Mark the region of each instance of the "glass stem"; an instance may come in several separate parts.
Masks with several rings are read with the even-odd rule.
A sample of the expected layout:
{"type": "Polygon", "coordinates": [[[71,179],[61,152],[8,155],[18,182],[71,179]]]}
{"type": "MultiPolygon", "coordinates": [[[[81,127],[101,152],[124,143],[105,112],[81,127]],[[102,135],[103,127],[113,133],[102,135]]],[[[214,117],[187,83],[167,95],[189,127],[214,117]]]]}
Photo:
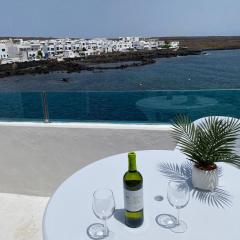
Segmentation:
{"type": "Polygon", "coordinates": [[[180,219],[179,221],[180,215],[180,211],[181,210],[177,209],[177,225],[179,225],[179,223],[180,219]]]}
{"type": "Polygon", "coordinates": [[[105,237],[108,236],[108,232],[107,223],[107,218],[105,218],[104,221],[104,235],[105,237]]]}

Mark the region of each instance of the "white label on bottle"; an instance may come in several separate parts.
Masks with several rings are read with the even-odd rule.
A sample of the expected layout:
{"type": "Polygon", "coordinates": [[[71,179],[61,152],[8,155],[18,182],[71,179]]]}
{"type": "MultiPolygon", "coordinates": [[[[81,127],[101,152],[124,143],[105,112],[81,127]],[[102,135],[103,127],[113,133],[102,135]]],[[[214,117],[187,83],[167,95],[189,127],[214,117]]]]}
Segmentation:
{"type": "Polygon", "coordinates": [[[141,210],[142,208],[143,210],[143,189],[142,189],[135,191],[131,191],[124,189],[124,204],[125,208],[127,211],[136,212],[141,210]]]}

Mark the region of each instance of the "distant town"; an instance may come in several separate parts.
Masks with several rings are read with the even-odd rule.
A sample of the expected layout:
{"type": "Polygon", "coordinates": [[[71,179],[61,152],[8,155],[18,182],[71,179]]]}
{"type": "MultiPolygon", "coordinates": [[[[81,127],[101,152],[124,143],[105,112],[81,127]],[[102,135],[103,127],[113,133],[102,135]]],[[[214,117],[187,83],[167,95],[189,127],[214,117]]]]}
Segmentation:
{"type": "Polygon", "coordinates": [[[90,39],[70,38],[14,37],[0,37],[0,79],[12,76],[24,75],[47,74],[53,72],[64,72],[69,73],[87,71],[97,72],[109,69],[124,69],[130,67],[138,67],[149,64],[154,64],[160,58],[166,58],[193,55],[205,54],[204,51],[213,50],[240,49],[240,37],[153,37],[149,38],[139,37],[121,37],[112,39],[108,38],[94,38],[90,39]]]}
{"type": "Polygon", "coordinates": [[[167,41],[157,39],[134,37],[121,37],[117,39],[98,38],[88,39],[72,39],[68,38],[58,39],[49,39],[45,40],[39,39],[29,40],[12,38],[0,40],[0,64],[7,64],[21,62],[26,62],[43,60],[54,59],[58,61],[63,61],[64,59],[75,58],[83,58],[89,56],[95,56],[104,54],[108,53],[121,52],[133,52],[145,50],[176,49],[176,51],[179,47],[179,41],[167,41]]]}

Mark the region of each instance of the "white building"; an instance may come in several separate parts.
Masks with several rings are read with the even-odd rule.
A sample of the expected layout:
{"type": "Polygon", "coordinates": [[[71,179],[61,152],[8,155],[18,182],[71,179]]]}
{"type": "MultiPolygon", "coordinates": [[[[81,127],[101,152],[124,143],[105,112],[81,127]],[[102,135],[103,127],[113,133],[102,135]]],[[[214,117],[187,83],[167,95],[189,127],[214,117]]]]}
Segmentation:
{"type": "MultiPolygon", "coordinates": [[[[76,57],[98,55],[105,53],[120,52],[160,49],[164,48],[166,45],[166,41],[160,41],[154,38],[150,39],[145,38],[145,39],[137,37],[122,37],[118,39],[95,38],[91,39],[63,39],[37,40],[32,40],[14,39],[4,40],[0,41],[0,59],[3,64],[3,58],[5,62],[15,62],[32,61],[40,59],[49,59],[47,58],[55,59],[74,58],[76,57]]],[[[176,49],[180,46],[178,41],[167,42],[170,49],[176,49]]]]}
{"type": "Polygon", "coordinates": [[[49,57],[54,56],[56,54],[55,47],[55,43],[53,42],[49,42],[47,46],[49,47],[47,47],[48,55],[49,57]]]}
{"type": "Polygon", "coordinates": [[[10,41],[7,45],[8,58],[15,58],[19,57],[19,50],[16,44],[14,44],[11,42],[10,41]]]}
{"type": "Polygon", "coordinates": [[[3,59],[7,59],[8,57],[8,51],[7,44],[3,43],[0,43],[0,60],[3,59]]]}
{"type": "Polygon", "coordinates": [[[70,41],[66,41],[64,45],[64,50],[67,51],[72,50],[72,42],[70,41]]]}
{"type": "Polygon", "coordinates": [[[25,43],[21,44],[17,46],[18,48],[18,53],[17,57],[19,57],[20,61],[28,61],[28,52],[31,51],[31,48],[29,44],[25,43]]]}
{"type": "Polygon", "coordinates": [[[136,42],[140,41],[140,38],[138,37],[120,37],[119,40],[126,42],[136,42]]]}
{"type": "Polygon", "coordinates": [[[28,59],[31,60],[36,60],[38,55],[38,51],[34,50],[31,50],[27,52],[28,59]]]}
{"type": "Polygon", "coordinates": [[[180,45],[179,41],[173,41],[171,42],[170,43],[170,48],[179,48],[179,43],[180,45]]]}
{"type": "Polygon", "coordinates": [[[76,56],[76,54],[71,50],[66,50],[65,52],[64,50],[63,57],[64,58],[75,58],[76,56]]]}

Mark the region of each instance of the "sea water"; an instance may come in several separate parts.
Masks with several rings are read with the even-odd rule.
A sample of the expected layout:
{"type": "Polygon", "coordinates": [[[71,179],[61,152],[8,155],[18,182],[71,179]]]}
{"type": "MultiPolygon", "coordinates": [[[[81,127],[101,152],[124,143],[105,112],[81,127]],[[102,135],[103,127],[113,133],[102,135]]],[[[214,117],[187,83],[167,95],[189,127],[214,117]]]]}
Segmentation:
{"type": "Polygon", "coordinates": [[[206,54],[171,58],[159,59],[153,64],[137,67],[132,67],[124,69],[117,69],[92,72],[84,71],[80,73],[70,73],[58,72],[41,75],[29,75],[17,76],[0,79],[0,91],[114,91],[157,90],[179,90],[202,89],[233,89],[240,88],[240,50],[223,50],[221,51],[210,51],[206,54]],[[67,78],[69,81],[63,81],[63,78],[67,78]]]}
{"type": "Polygon", "coordinates": [[[155,64],[120,70],[105,70],[101,72],[85,72],[68,74],[59,72],[45,75],[28,76],[18,76],[0,79],[0,120],[17,121],[40,121],[44,119],[42,95],[42,91],[47,91],[47,107],[50,121],[108,122],[135,123],[170,123],[177,114],[187,114],[194,120],[208,115],[228,116],[240,118],[240,50],[227,51],[211,51],[204,55],[190,56],[162,59],[158,59],[155,64]],[[61,79],[68,78],[67,82],[61,79]]]}

